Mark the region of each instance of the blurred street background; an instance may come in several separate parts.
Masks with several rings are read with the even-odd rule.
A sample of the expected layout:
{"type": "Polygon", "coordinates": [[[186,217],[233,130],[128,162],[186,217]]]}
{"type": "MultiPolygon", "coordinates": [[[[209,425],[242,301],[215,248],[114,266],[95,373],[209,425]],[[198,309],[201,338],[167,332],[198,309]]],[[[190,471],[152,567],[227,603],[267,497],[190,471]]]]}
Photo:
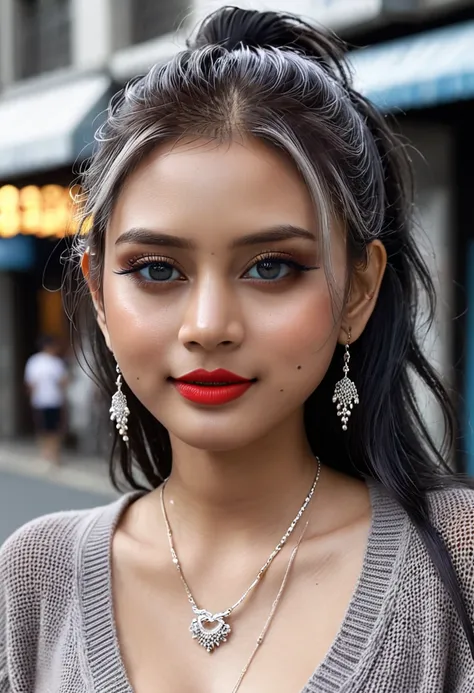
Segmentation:
{"type": "MultiPolygon", "coordinates": [[[[101,124],[109,98],[131,78],[182,49],[185,38],[203,16],[223,3],[204,0],[0,0],[0,541],[25,520],[47,512],[106,503],[115,496],[107,477],[107,450],[111,428],[106,415],[108,407],[75,360],[70,345],[70,329],[62,305],[60,290],[65,253],[74,224],[70,192],[81,164],[90,156],[94,130],[101,124]],[[55,335],[68,371],[65,450],[61,466],[53,468],[39,458],[24,377],[25,362],[36,352],[40,335],[55,335]]],[[[470,423],[474,414],[474,315],[467,310],[474,300],[474,0],[257,0],[233,3],[247,8],[288,10],[338,32],[348,43],[355,84],[387,114],[394,114],[403,135],[411,142],[417,195],[416,216],[420,243],[436,279],[439,301],[436,323],[424,340],[424,347],[455,397],[460,424],[455,466],[474,475],[474,434],[470,423]]],[[[436,412],[420,391],[426,417],[437,432],[436,412]]]]}

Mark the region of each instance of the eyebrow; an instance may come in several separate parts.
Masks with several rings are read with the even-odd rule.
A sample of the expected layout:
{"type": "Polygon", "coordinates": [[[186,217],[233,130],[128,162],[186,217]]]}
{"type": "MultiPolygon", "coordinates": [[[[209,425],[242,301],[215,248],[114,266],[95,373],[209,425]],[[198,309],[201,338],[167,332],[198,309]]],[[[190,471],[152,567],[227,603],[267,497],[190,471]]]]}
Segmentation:
{"type": "Polygon", "coordinates": [[[307,240],[316,241],[315,235],[308,230],[300,227],[289,224],[283,224],[251,234],[242,237],[234,241],[233,247],[238,247],[263,244],[270,242],[280,241],[297,238],[302,238],[307,240]]]}
{"type": "MultiPolygon", "coordinates": [[[[126,244],[137,244],[157,246],[164,246],[182,249],[193,249],[196,247],[194,242],[181,237],[140,227],[134,227],[121,234],[116,241],[115,245],[118,246],[126,244]]],[[[286,240],[300,238],[314,242],[317,240],[314,234],[308,230],[300,227],[289,224],[283,224],[259,231],[255,233],[249,234],[237,239],[232,243],[232,247],[242,247],[254,245],[262,245],[266,243],[286,240]]]]}
{"type": "Polygon", "coordinates": [[[160,232],[156,232],[148,228],[135,227],[126,231],[118,237],[115,243],[116,246],[127,244],[135,244],[150,245],[165,246],[184,249],[189,249],[194,248],[194,243],[181,237],[160,232]]]}

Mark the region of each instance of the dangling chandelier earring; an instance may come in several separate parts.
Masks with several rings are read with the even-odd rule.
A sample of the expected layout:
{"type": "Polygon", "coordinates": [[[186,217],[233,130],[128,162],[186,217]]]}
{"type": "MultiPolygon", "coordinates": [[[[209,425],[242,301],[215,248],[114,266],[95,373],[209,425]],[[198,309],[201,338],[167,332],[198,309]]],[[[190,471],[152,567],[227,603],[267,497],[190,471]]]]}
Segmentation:
{"type": "Polygon", "coordinates": [[[350,356],[350,350],[351,332],[349,329],[347,341],[345,346],[344,361],[343,369],[344,377],[336,383],[335,389],[332,401],[337,404],[337,416],[341,418],[342,426],[343,431],[347,431],[347,424],[353,409],[354,404],[359,404],[359,398],[357,389],[355,383],[348,377],[350,356]]]}
{"type": "Polygon", "coordinates": [[[122,390],[122,375],[119,367],[117,363],[116,371],[118,375],[116,380],[117,392],[113,395],[110,410],[109,409],[111,421],[116,421],[116,426],[124,442],[128,443],[129,439],[128,434],[128,417],[130,413],[129,409],[128,409],[126,396],[122,390]]]}

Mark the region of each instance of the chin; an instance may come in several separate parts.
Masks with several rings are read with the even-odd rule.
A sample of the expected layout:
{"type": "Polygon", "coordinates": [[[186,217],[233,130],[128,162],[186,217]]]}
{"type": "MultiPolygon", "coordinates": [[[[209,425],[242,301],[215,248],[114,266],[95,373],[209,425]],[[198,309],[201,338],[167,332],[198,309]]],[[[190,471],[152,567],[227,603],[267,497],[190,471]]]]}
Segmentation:
{"type": "Polygon", "coordinates": [[[214,425],[207,430],[202,427],[193,428],[189,427],[185,428],[181,426],[167,428],[173,436],[188,446],[200,450],[214,452],[228,452],[245,447],[264,435],[265,431],[250,431],[248,426],[233,425],[233,427],[214,425]]]}

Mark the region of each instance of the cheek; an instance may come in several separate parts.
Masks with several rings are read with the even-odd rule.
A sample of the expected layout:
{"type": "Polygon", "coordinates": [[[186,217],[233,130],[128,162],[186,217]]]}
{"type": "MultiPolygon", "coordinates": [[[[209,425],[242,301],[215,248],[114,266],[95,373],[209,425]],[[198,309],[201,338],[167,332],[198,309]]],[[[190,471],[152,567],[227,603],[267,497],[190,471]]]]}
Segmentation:
{"type": "Polygon", "coordinates": [[[111,275],[104,277],[104,301],[107,329],[110,339],[111,346],[125,376],[127,371],[138,375],[150,369],[151,364],[159,362],[169,344],[170,335],[175,333],[176,313],[167,302],[160,301],[160,308],[158,314],[156,297],[138,289],[128,277],[111,275]]]}
{"type": "Polygon", "coordinates": [[[307,296],[297,295],[294,301],[286,301],[277,306],[275,310],[262,313],[258,325],[254,328],[259,331],[262,347],[271,359],[280,361],[282,368],[294,370],[305,363],[313,366],[319,362],[327,362],[326,367],[330,359],[337,341],[339,328],[337,322],[331,297],[328,292],[317,292],[311,291],[307,296]]]}

